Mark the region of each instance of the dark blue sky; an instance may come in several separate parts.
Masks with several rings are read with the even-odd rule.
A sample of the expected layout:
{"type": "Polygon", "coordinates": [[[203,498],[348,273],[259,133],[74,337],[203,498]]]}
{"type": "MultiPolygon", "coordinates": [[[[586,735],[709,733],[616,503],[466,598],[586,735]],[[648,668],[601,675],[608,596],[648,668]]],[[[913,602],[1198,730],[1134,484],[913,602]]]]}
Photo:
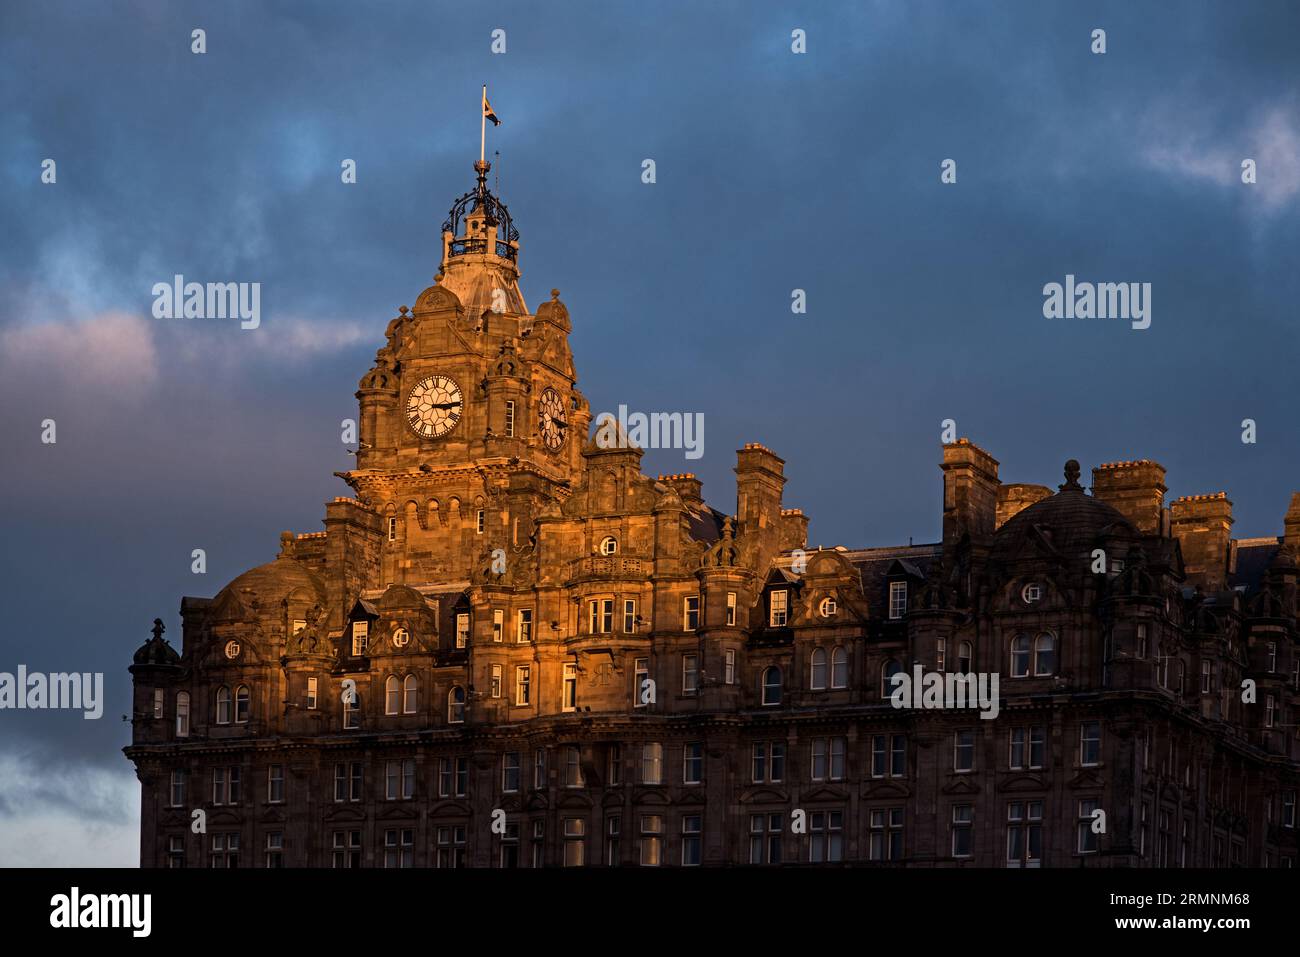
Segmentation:
{"type": "Polygon", "coordinates": [[[522,233],[523,290],[534,308],[557,285],[571,313],[580,384],[594,408],[704,413],[705,457],[648,452],[646,472],[695,470],[716,507],[734,509],[734,449],[759,440],[787,459],[786,502],[811,514],[813,544],[878,545],[939,536],[941,419],[1000,459],[1003,480],[1058,484],[1062,462],[1151,457],[1168,467],[1170,496],[1228,490],[1240,537],[1278,533],[1295,479],[1294,379],[1300,240],[1300,8],[1287,3],[1036,3],[746,3],[6,4],[0,8],[0,429],[5,451],[1,563],[8,621],[0,636],[0,669],[105,671],[109,702],[98,723],[65,713],[0,712],[0,862],[135,862],[135,779],[118,750],[128,739],[129,659],[158,615],[179,643],[179,597],[214,594],[234,575],[275,555],[279,530],[318,531],[326,498],[347,491],[331,472],[350,466],[338,430],[388,321],[432,280],[447,206],[472,184],[482,82],[503,122],[487,148],[501,150],[501,191],[522,233]],[[151,319],[151,286],[178,273],[200,281],[262,282],[262,328],[151,319]],[[1044,320],[1041,288],[1065,278],[1152,283],[1153,324],[1044,320]],[[191,549],[207,549],[208,575],[190,574],[191,549]],[[1258,161],[1258,185],[1240,183],[1241,159],[1258,161]],[[1242,418],[1258,421],[1258,444],[1240,442],[1242,418]],[[43,418],[57,420],[58,444],[40,444],[43,418]],[[342,159],[357,160],[358,183],[340,184],[342,159]],[[958,183],[939,183],[943,159],[958,161],[958,183]],[[207,30],[207,54],[189,52],[193,28],[207,30]],[[57,160],[58,184],[39,182],[44,158],[57,160]],[[807,290],[808,314],[791,314],[793,288],[807,290]],[[807,54],[790,53],[792,29],[807,31],[807,54]],[[1089,52],[1095,27],[1107,30],[1107,54],[1089,52]],[[506,30],[506,54],[489,52],[495,28],[506,30]],[[643,159],[656,160],[657,183],[641,183],[643,159]]]}

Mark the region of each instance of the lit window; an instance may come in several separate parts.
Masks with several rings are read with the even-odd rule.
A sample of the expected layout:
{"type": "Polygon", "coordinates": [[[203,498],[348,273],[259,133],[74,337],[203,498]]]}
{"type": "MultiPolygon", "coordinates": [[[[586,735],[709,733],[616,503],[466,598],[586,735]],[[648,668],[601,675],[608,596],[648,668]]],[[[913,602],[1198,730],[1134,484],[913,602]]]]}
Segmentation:
{"type": "Polygon", "coordinates": [[[642,745],[641,772],[642,783],[646,785],[662,785],[662,769],[663,747],[660,742],[648,742],[642,745]]]}
{"type": "Polygon", "coordinates": [[[576,698],[578,678],[577,673],[577,665],[573,663],[564,663],[563,668],[562,710],[566,712],[576,711],[576,698]]]}
{"type": "Polygon", "coordinates": [[[662,832],[663,828],[662,817],[658,815],[642,815],[640,819],[640,854],[639,861],[642,866],[659,866],[662,862],[663,839],[662,832]]]}
{"type": "Polygon", "coordinates": [[[563,821],[564,845],[564,866],[569,867],[582,866],[585,862],[585,829],[586,821],[580,818],[568,818],[563,821]]]}
{"type": "Polygon", "coordinates": [[[769,626],[775,628],[786,626],[788,619],[788,589],[779,589],[771,591],[769,602],[769,626]]]}
{"type": "Polygon", "coordinates": [[[601,555],[612,555],[616,553],[618,549],[618,543],[616,538],[612,536],[606,536],[601,541],[599,545],[599,550],[601,555]]]}
{"type": "Polygon", "coordinates": [[[907,582],[890,582],[889,597],[889,619],[899,619],[904,616],[907,606],[907,582]]]}

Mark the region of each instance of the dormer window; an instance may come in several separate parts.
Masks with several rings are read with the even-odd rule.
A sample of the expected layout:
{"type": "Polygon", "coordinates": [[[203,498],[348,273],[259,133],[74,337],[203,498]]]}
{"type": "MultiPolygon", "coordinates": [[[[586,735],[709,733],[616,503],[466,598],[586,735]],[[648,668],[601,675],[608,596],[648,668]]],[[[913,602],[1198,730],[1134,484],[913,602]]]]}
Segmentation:
{"type": "Polygon", "coordinates": [[[889,599],[889,619],[894,620],[900,619],[905,615],[907,607],[907,583],[903,581],[890,582],[889,599]]]}
{"type": "Polygon", "coordinates": [[[368,637],[369,621],[355,621],[352,626],[352,655],[356,658],[365,654],[368,646],[368,637]]]}
{"type": "Polygon", "coordinates": [[[769,627],[777,628],[785,627],[788,621],[788,589],[777,589],[770,592],[769,605],[769,627]]]}
{"type": "Polygon", "coordinates": [[[457,613],[456,618],[455,645],[458,649],[466,648],[468,644],[470,631],[470,617],[468,613],[457,613]]]}
{"type": "Polygon", "coordinates": [[[612,536],[607,536],[601,540],[599,547],[600,554],[606,556],[615,554],[618,550],[618,543],[616,538],[612,536]]]}
{"type": "Polygon", "coordinates": [[[1038,602],[1041,598],[1041,586],[1037,583],[1029,583],[1024,586],[1021,593],[1023,601],[1027,604],[1032,604],[1038,602]]]}

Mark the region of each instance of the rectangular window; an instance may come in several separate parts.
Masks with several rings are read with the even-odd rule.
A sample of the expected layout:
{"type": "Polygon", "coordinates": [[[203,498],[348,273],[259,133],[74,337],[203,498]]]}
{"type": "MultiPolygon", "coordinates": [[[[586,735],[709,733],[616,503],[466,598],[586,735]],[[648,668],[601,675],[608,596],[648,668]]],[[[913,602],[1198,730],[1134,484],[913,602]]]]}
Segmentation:
{"type": "Polygon", "coordinates": [[[444,757],[439,759],[439,797],[465,797],[468,783],[468,759],[464,757],[444,757]]]}
{"type": "Polygon", "coordinates": [[[951,812],[952,817],[951,834],[952,857],[957,858],[963,858],[972,856],[973,850],[973,837],[974,809],[972,805],[953,805],[951,812]]]}
{"type": "Polygon", "coordinates": [[[608,747],[607,756],[607,784],[611,787],[621,786],[622,782],[622,748],[620,744],[612,744],[608,747]]]}
{"type": "Polygon", "coordinates": [[[639,861],[642,866],[660,866],[662,862],[663,838],[663,824],[662,817],[658,815],[642,815],[640,819],[640,854],[639,861]]]}
{"type": "Polygon", "coordinates": [[[222,805],[226,803],[227,790],[226,771],[225,767],[218,767],[213,769],[212,776],[212,803],[215,805],[222,805]]]}
{"type": "Polygon", "coordinates": [[[515,433],[515,402],[512,400],[506,400],[505,405],[505,433],[506,437],[514,437],[515,433]]]}
{"type": "Polygon", "coordinates": [[[1025,766],[1026,760],[1027,728],[1012,728],[1010,732],[1010,740],[1009,769],[1014,770],[1022,770],[1025,766]]]}
{"type": "Polygon", "coordinates": [[[683,751],[683,783],[687,785],[696,785],[702,783],[703,763],[703,743],[693,742],[685,744],[683,751]]]}
{"type": "Polygon", "coordinates": [[[564,850],[564,866],[569,867],[582,866],[585,862],[585,850],[586,820],[579,818],[568,818],[563,820],[564,850]]]}
{"type": "Polygon", "coordinates": [[[361,864],[361,830],[352,830],[350,831],[334,831],[332,837],[332,864],[334,868],[359,868],[361,864]]]}
{"type": "Polygon", "coordinates": [[[362,800],[363,792],[363,766],[361,762],[350,762],[349,769],[348,801],[352,802],[358,802],[362,800]]]}
{"type": "MultiPolygon", "coordinates": [[[[1093,829],[1093,821],[1094,812],[1099,808],[1099,801],[1092,799],[1087,799],[1078,801],[1077,840],[1077,850],[1079,854],[1094,853],[1098,850],[1098,839],[1097,834],[1093,829]]],[[[1145,804],[1142,808],[1145,814],[1145,804]]]]}
{"type": "Polygon", "coordinates": [[[904,776],[906,772],[906,736],[901,734],[894,734],[891,740],[891,767],[890,772],[891,776],[898,777],[904,776]]]}
{"type": "Polygon", "coordinates": [[[633,701],[634,707],[645,707],[649,702],[649,698],[643,693],[649,689],[648,658],[635,658],[634,663],[633,701]]]}
{"type": "Polygon", "coordinates": [[[385,830],[384,842],[385,850],[385,868],[409,868],[413,866],[414,830],[409,828],[385,830]]]}
{"type": "Polygon", "coordinates": [[[682,840],[682,866],[699,866],[701,862],[701,831],[702,817],[698,815],[686,815],[681,818],[682,840]]]}
{"type": "Polygon", "coordinates": [[[212,853],[210,863],[212,868],[235,868],[239,867],[240,835],[237,831],[229,833],[218,833],[212,835],[212,853]]]}
{"type": "Polygon", "coordinates": [[[344,729],[357,729],[360,725],[359,717],[360,711],[357,697],[355,693],[349,697],[344,699],[342,703],[343,711],[343,725],[344,729]]]}
{"type": "Polygon", "coordinates": [[[529,705],[530,698],[531,666],[516,666],[516,687],[515,704],[518,706],[529,705]]]}
{"type": "Polygon", "coordinates": [[[501,835],[501,842],[499,858],[499,866],[503,868],[515,868],[519,866],[520,829],[518,823],[507,823],[505,833],[501,835]]]}
{"type": "Polygon", "coordinates": [[[385,762],[385,800],[392,801],[399,799],[401,779],[401,762],[390,760],[385,762]]]}
{"type": "Polygon", "coordinates": [[[663,783],[662,776],[662,761],[663,747],[661,743],[655,742],[647,742],[642,745],[641,774],[642,783],[646,785],[659,785],[663,783]]]}
{"type": "Polygon", "coordinates": [[[517,643],[529,643],[532,639],[532,609],[522,609],[518,611],[517,620],[517,643]]]}
{"type": "Polygon", "coordinates": [[[810,814],[808,820],[809,846],[809,861],[813,863],[828,863],[841,861],[843,856],[843,812],[839,810],[831,811],[815,811],[810,814]]]}
{"type": "Polygon", "coordinates": [[[903,854],[903,832],[904,812],[903,808],[871,809],[869,817],[869,859],[873,861],[888,861],[901,859],[903,854]]]}
{"type": "Polygon", "coordinates": [[[545,866],[544,856],[545,850],[544,840],[545,836],[545,820],[534,820],[533,825],[532,867],[536,869],[545,866]]]}
{"type": "Polygon", "coordinates": [[[164,699],[165,693],[163,689],[155,689],[153,696],[153,718],[160,721],[164,715],[164,699]]]}
{"type": "Polygon", "coordinates": [[[906,611],[907,601],[907,582],[891,582],[889,592],[889,619],[899,619],[903,617],[906,611]]]}
{"type": "Polygon", "coordinates": [[[623,603],[623,632],[629,634],[636,633],[636,601],[633,599],[625,599],[623,603]]]}
{"type": "Polygon", "coordinates": [[[502,693],[502,665],[498,664],[492,664],[490,674],[490,696],[493,698],[500,698],[502,693]]]}
{"type": "Polygon", "coordinates": [[[699,618],[700,600],[699,596],[689,596],[684,599],[683,631],[696,631],[699,626],[699,618]]]}
{"type": "Polygon", "coordinates": [[[735,649],[727,649],[724,653],[724,680],[726,685],[735,685],[735,678],[736,654],[735,649]]]}
{"type": "Polygon", "coordinates": [[[698,689],[698,655],[692,653],[682,655],[682,694],[687,695],[694,695],[698,689]]]}
{"type": "Polygon", "coordinates": [[[504,793],[513,793],[519,791],[520,785],[520,753],[512,751],[503,753],[502,760],[502,783],[501,788],[504,793]]]}
{"type": "Polygon", "coordinates": [[[784,815],[780,813],[750,814],[750,864],[779,864],[782,858],[782,831],[784,815]]]}
{"type": "Polygon", "coordinates": [[[503,641],[504,623],[504,611],[501,609],[493,609],[493,643],[499,643],[503,641]]]}
{"type": "Polygon", "coordinates": [[[1100,762],[1100,753],[1101,731],[1100,723],[1096,721],[1082,722],[1080,729],[1080,764],[1084,766],[1097,766],[1100,762]]]}
{"type": "Polygon", "coordinates": [[[734,626],[736,623],[736,618],[737,596],[735,592],[728,592],[726,598],[726,626],[734,626]]]}
{"type": "Polygon", "coordinates": [[[960,773],[969,772],[974,769],[975,745],[975,732],[971,730],[959,730],[954,733],[954,756],[953,771],[960,773]]]}
{"type": "Polygon", "coordinates": [[[546,763],[546,752],[544,748],[537,748],[535,751],[534,770],[534,789],[542,789],[547,786],[546,763]]]}
{"type": "Polygon", "coordinates": [[[1275,673],[1277,664],[1277,643],[1270,640],[1267,644],[1267,669],[1269,673],[1275,673]]]}
{"type": "Polygon", "coordinates": [[[596,634],[612,633],[614,599],[595,599],[589,601],[590,623],[590,634],[596,634]]]}
{"type": "Polygon", "coordinates": [[[390,516],[387,521],[387,535],[389,543],[397,540],[397,518],[390,516]]]}
{"type": "Polygon", "coordinates": [[[566,746],[565,751],[565,788],[583,788],[584,780],[581,764],[581,755],[580,748],[576,746],[566,746]]]}
{"type": "Polygon", "coordinates": [[[180,869],[185,867],[185,860],[184,837],[180,836],[171,836],[168,840],[168,846],[167,867],[171,869],[180,869]]]}
{"type": "MultiPolygon", "coordinates": [[[[465,864],[466,827],[462,825],[445,825],[436,828],[436,866],[440,868],[463,868],[465,864]]],[[[515,829],[515,840],[517,843],[517,825],[513,825],[515,829]]],[[[503,841],[507,835],[503,835],[503,841]]]]}
{"type": "Polygon", "coordinates": [[[752,745],[751,775],[753,783],[779,783],[783,780],[785,749],[785,743],[778,741],[757,742],[752,745]]]}
{"type": "Polygon", "coordinates": [[[352,630],[352,656],[361,656],[365,654],[368,646],[368,621],[359,621],[353,623],[352,630]]]}
{"type": "Polygon", "coordinates": [[[318,691],[318,678],[313,676],[307,678],[306,707],[309,711],[317,709],[318,691]]]}
{"type": "Polygon", "coordinates": [[[284,768],[282,764],[273,764],[268,766],[267,803],[282,803],[284,799],[284,768]]]}
{"type": "Polygon", "coordinates": [[[458,613],[456,616],[456,622],[455,645],[457,649],[462,649],[467,647],[470,634],[470,617],[468,613],[458,613]]]}
{"type": "Polygon", "coordinates": [[[617,866],[620,862],[621,817],[616,815],[607,818],[606,837],[606,866],[617,866]]]}
{"type": "Polygon", "coordinates": [[[1140,659],[1145,659],[1148,654],[1148,645],[1147,626],[1144,624],[1137,624],[1137,640],[1136,657],[1140,659]]]}
{"type": "Polygon", "coordinates": [[[1281,800],[1281,823],[1283,827],[1294,828],[1296,821],[1296,791],[1292,790],[1282,791],[1281,800]]]}
{"type": "Polygon", "coordinates": [[[935,670],[941,672],[946,670],[946,638],[936,638],[936,663],[935,670]]]}
{"type": "Polygon", "coordinates": [[[479,508],[476,512],[476,534],[483,535],[485,528],[485,510],[479,508]]]}
{"type": "Polygon", "coordinates": [[[576,663],[565,663],[563,667],[562,682],[562,712],[576,712],[576,699],[578,679],[576,663]]]}
{"type": "Polygon", "coordinates": [[[1041,868],[1042,848],[1042,801],[1020,802],[1008,803],[1007,824],[1007,868],[1041,868]]]}
{"type": "Polygon", "coordinates": [[[777,628],[784,627],[788,621],[788,590],[784,589],[772,590],[769,599],[769,627],[777,628]]]}
{"type": "Polygon", "coordinates": [[[1211,670],[1211,664],[1207,661],[1202,661],[1201,666],[1201,692],[1206,695],[1212,691],[1211,670]]]}
{"type": "Polygon", "coordinates": [[[283,867],[283,832],[277,831],[267,832],[265,839],[265,867],[269,869],[278,869],[283,867]]]}
{"type": "Polygon", "coordinates": [[[184,805],[185,801],[185,786],[186,772],[183,770],[172,770],[170,776],[170,807],[180,807],[184,805]]]}
{"type": "Polygon", "coordinates": [[[1045,744],[1045,730],[1043,726],[1031,726],[1029,730],[1029,769],[1040,769],[1044,766],[1045,744]]]}

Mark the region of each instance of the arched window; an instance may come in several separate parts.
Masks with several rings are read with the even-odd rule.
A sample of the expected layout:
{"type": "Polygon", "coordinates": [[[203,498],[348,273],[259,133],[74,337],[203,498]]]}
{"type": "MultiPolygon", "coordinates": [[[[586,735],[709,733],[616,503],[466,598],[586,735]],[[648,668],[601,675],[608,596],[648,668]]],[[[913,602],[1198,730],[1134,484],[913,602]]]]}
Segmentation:
{"type": "Polygon", "coordinates": [[[462,723],[464,720],[465,694],[464,689],[459,686],[455,686],[449,691],[448,698],[448,721],[451,723],[462,723]]]}
{"type": "Polygon", "coordinates": [[[968,641],[963,641],[959,643],[958,657],[958,673],[965,674],[971,673],[973,656],[972,651],[972,644],[968,641]]]}
{"type": "Polygon", "coordinates": [[[882,665],[881,674],[881,696],[884,700],[890,698],[894,690],[893,676],[903,671],[901,664],[893,659],[889,659],[882,665]]]}
{"type": "Polygon", "coordinates": [[[249,720],[250,702],[250,693],[249,688],[245,685],[240,685],[237,689],[235,697],[235,723],[245,723],[249,720]]]}
{"type": "Polygon", "coordinates": [[[417,690],[418,684],[416,676],[412,674],[408,674],[404,679],[403,684],[403,713],[408,714],[415,714],[417,709],[417,690]]]}
{"type": "Polygon", "coordinates": [[[1030,651],[1029,637],[1022,635],[1018,635],[1012,640],[1010,661],[1012,677],[1023,677],[1029,675],[1030,651]]]}
{"type": "Polygon", "coordinates": [[[848,688],[848,659],[847,650],[842,646],[836,646],[831,652],[831,688],[836,689],[848,688]]]}
{"type": "Polygon", "coordinates": [[[782,676],[781,669],[776,666],[770,666],[762,672],[762,705],[767,706],[780,705],[782,698],[782,676]]]}
{"type": "Polygon", "coordinates": [[[1056,645],[1054,636],[1049,633],[1042,633],[1036,637],[1034,648],[1034,672],[1036,676],[1048,676],[1054,674],[1056,662],[1056,645]]]}
{"type": "Polygon", "coordinates": [[[231,719],[231,694],[230,690],[227,686],[223,685],[218,688],[216,695],[216,723],[219,725],[229,724],[231,719]]]}
{"type": "Polygon", "coordinates": [[[827,655],[824,649],[818,647],[812,651],[811,663],[810,690],[824,690],[826,686],[827,655]]]}
{"type": "Polygon", "coordinates": [[[385,682],[385,715],[397,715],[399,712],[400,696],[400,683],[398,678],[393,675],[389,675],[385,682]]]}
{"type": "Polygon", "coordinates": [[[190,729],[190,696],[188,692],[181,691],[176,695],[176,737],[188,737],[190,729]]]}

